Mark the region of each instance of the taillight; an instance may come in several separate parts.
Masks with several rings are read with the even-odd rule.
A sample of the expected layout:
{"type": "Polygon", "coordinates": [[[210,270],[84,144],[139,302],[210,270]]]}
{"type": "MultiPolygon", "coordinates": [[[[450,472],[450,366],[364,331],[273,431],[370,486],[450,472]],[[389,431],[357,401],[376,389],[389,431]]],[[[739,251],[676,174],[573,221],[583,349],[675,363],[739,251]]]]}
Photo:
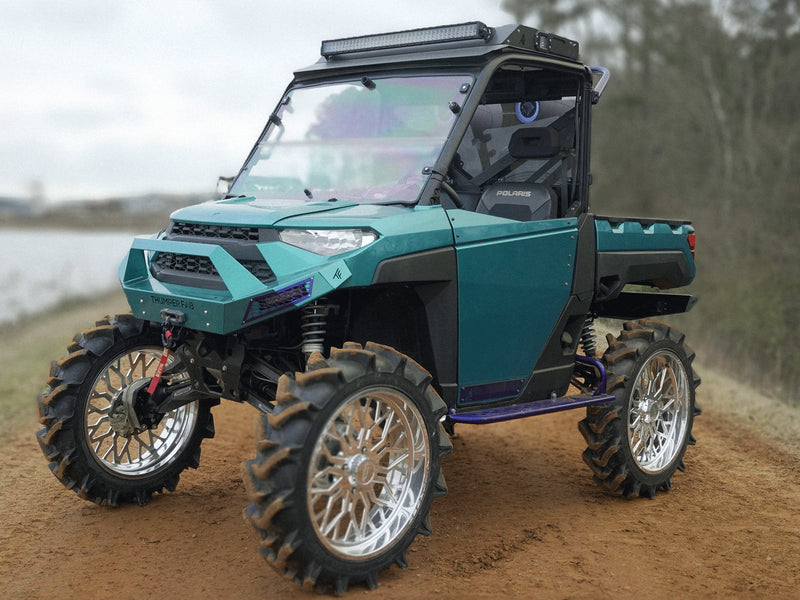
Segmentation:
{"type": "Polygon", "coordinates": [[[695,240],[696,238],[694,233],[691,233],[687,235],[687,240],[693,259],[695,258],[695,240]]]}

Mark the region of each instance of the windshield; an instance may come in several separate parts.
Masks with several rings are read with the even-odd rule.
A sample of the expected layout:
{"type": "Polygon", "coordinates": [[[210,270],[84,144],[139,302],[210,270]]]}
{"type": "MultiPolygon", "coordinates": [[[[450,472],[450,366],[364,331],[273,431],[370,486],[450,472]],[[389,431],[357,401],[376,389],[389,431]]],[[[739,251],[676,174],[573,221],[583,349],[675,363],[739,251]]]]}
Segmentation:
{"type": "Polygon", "coordinates": [[[463,103],[462,85],[472,82],[469,76],[388,77],[293,89],[288,92],[271,124],[229,192],[229,196],[250,196],[269,201],[269,205],[325,201],[333,198],[367,204],[416,202],[427,176],[422,170],[434,164],[455,120],[455,115],[449,106],[451,102],[463,103]]]}

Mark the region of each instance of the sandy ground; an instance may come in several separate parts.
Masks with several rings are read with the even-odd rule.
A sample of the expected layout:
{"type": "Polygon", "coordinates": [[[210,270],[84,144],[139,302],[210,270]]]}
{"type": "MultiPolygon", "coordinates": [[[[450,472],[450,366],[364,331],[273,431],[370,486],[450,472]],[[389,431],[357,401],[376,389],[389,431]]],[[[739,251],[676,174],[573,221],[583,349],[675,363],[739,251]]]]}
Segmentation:
{"type": "MultiPolygon", "coordinates": [[[[592,480],[580,457],[585,446],[576,426],[583,410],[494,425],[458,427],[454,453],[443,461],[450,493],[433,504],[433,537],[418,537],[410,549],[408,570],[393,567],[383,573],[377,591],[354,587],[346,596],[358,598],[715,598],[719,597],[800,598],[800,446],[779,442],[711,405],[694,424],[698,444],[686,453],[687,472],[675,474],[673,490],[651,499],[625,500],[606,495],[592,480]]],[[[253,454],[253,408],[227,402],[215,410],[217,437],[204,442],[200,470],[185,472],[176,492],[158,496],[147,506],[99,507],[78,499],[51,475],[33,436],[37,426],[31,415],[28,426],[8,433],[0,443],[3,483],[0,489],[0,579],[3,598],[264,598],[318,597],[275,574],[255,551],[256,541],[240,514],[247,502],[238,467],[253,454]]],[[[704,384],[698,395],[699,401],[715,391],[704,384]]]]}

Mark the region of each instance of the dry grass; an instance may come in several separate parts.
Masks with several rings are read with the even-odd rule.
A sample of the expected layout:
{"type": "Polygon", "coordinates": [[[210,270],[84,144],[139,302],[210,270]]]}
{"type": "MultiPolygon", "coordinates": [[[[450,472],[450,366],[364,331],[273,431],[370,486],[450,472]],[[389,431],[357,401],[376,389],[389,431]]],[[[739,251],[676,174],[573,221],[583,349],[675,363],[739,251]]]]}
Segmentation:
{"type": "Polygon", "coordinates": [[[89,300],[71,302],[34,317],[28,317],[17,323],[0,327],[0,391],[0,437],[13,426],[29,423],[36,415],[36,397],[45,387],[51,361],[63,357],[74,334],[93,325],[101,317],[116,312],[125,312],[129,309],[120,290],[109,294],[105,294],[89,300]]]}

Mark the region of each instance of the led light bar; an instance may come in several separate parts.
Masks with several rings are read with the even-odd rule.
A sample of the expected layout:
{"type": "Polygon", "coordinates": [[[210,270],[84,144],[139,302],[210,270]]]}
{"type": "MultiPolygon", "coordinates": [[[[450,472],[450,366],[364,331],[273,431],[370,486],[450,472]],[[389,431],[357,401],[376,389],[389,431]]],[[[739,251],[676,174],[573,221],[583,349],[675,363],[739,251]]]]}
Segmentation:
{"type": "Polygon", "coordinates": [[[470,40],[481,40],[488,41],[492,36],[492,29],[481,22],[472,22],[462,24],[425,28],[382,34],[378,34],[322,41],[321,55],[327,59],[332,56],[350,53],[450,42],[470,40]]]}

